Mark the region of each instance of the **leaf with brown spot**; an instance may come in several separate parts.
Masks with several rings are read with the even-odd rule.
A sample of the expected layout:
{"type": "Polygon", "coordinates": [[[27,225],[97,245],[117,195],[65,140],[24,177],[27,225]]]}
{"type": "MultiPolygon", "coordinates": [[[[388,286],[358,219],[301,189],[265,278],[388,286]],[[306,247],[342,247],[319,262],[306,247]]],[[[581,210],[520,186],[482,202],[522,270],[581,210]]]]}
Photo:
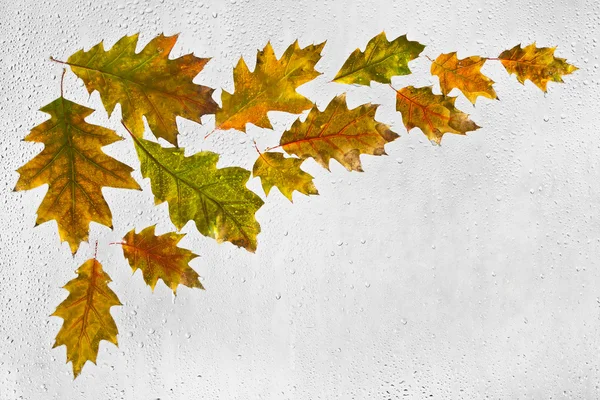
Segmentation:
{"type": "Polygon", "coordinates": [[[44,144],[44,149],[30,161],[16,171],[21,174],[14,190],[28,190],[48,184],[48,190],[38,210],[37,225],[56,219],[61,240],[69,243],[72,253],[76,252],[81,242],[88,239],[89,222],[93,221],[112,228],[112,218],[110,209],[102,194],[102,187],[133,189],[141,189],[130,175],[132,168],[105,154],[101,147],[123,139],[113,131],[96,125],[88,124],[85,119],[93,110],[60,97],[40,110],[50,115],[50,119],[33,128],[30,133],[24,140],[44,144]]]}
{"type": "Polygon", "coordinates": [[[186,235],[173,232],[155,236],[155,226],[149,226],[137,234],[134,229],[127,233],[121,244],[125,256],[134,272],[140,268],[144,281],[154,290],[155,286],[160,278],[176,294],[178,285],[184,285],[189,287],[204,289],[199,280],[199,275],[189,266],[189,262],[198,256],[189,250],[178,247],[179,241],[186,235]]]}
{"type": "Polygon", "coordinates": [[[103,271],[102,266],[96,259],[90,259],[81,265],[76,272],[78,276],[66,284],[64,288],[69,291],[69,295],[56,309],[52,316],[57,316],[64,320],[63,324],[57,335],[53,348],[63,345],[67,347],[67,363],[71,361],[75,379],[79,375],[86,361],[96,362],[100,341],[105,340],[118,346],[117,337],[118,331],[114,320],[110,313],[110,307],[122,305],[118,298],[108,285],[111,280],[109,276],[103,271]]]}
{"type": "Polygon", "coordinates": [[[519,82],[523,84],[528,79],[545,92],[547,91],[547,83],[551,81],[554,82],[563,82],[562,76],[572,73],[579,69],[573,65],[568,64],[564,58],[553,57],[556,47],[548,48],[537,48],[535,42],[523,48],[518,45],[509,50],[503,51],[498,58],[501,62],[509,74],[515,74],[519,82]]]}
{"type": "Polygon", "coordinates": [[[135,53],[139,34],[121,37],[107,52],[101,42],[87,51],[81,50],[69,57],[67,63],[76,75],[81,78],[90,94],[96,89],[99,93],[106,110],[111,115],[117,103],[121,104],[123,120],[137,137],[143,137],[144,125],[142,118],[144,115],[155,137],[164,139],[177,146],[178,129],[175,119],[179,116],[200,123],[203,115],[214,114],[218,107],[212,96],[214,89],[193,83],[192,80],[199,74],[210,59],[196,57],[191,53],[175,59],[169,59],[169,55],[177,40],[177,35],[168,37],[160,35],[152,39],[139,53],[135,53]]]}
{"type": "Polygon", "coordinates": [[[440,145],[443,134],[450,133],[465,135],[467,131],[472,131],[481,128],[468,118],[468,115],[457,109],[454,105],[456,98],[447,96],[433,94],[431,87],[417,88],[410,86],[397,91],[397,97],[396,108],[402,115],[403,122],[408,131],[416,127],[421,129],[428,139],[440,145]]]}
{"type": "Polygon", "coordinates": [[[441,90],[444,95],[448,95],[453,88],[459,89],[471,103],[475,104],[476,100],[478,96],[486,97],[490,99],[497,99],[497,95],[493,87],[494,81],[484,75],[480,71],[487,59],[477,56],[473,56],[458,60],[456,52],[441,55],[431,63],[431,74],[439,77],[441,90]]]}
{"type": "Polygon", "coordinates": [[[292,195],[295,190],[306,195],[318,195],[318,192],[313,182],[313,177],[309,174],[303,171],[300,167],[304,159],[289,157],[286,158],[282,153],[272,152],[261,153],[253,166],[253,175],[260,178],[265,195],[269,195],[270,189],[274,186],[278,188],[280,192],[292,202],[292,195]]]}
{"type": "Polygon", "coordinates": [[[329,169],[329,161],[333,158],[349,170],[362,171],[360,154],[379,155],[385,155],[384,144],[395,140],[398,136],[388,126],[375,120],[375,115],[378,105],[366,104],[348,110],[344,93],[333,99],[323,112],[314,106],[303,123],[298,118],[289,130],[282,135],[280,145],[287,153],[303,158],[313,157],[324,168],[329,169]]]}
{"type": "Polygon", "coordinates": [[[267,115],[268,111],[278,111],[298,114],[312,107],[313,103],[295,91],[299,86],[312,80],[321,74],[314,69],[321,56],[321,51],[326,43],[311,45],[301,49],[297,41],[290,45],[278,61],[269,41],[264,50],[258,52],[256,66],[254,72],[250,71],[242,57],[233,71],[235,89],[234,93],[222,92],[222,108],[216,112],[216,129],[222,130],[235,129],[246,133],[246,123],[251,123],[259,127],[272,129],[272,126],[267,115]]]}

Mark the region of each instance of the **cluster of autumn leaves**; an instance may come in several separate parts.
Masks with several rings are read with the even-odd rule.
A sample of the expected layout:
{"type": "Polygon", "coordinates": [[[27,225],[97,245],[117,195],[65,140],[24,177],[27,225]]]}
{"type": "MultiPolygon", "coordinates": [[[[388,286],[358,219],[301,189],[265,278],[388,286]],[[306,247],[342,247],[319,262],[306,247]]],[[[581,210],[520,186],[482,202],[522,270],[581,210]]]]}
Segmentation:
{"type": "MultiPolygon", "coordinates": [[[[310,110],[304,122],[299,118],[281,136],[279,145],[258,155],[251,175],[260,178],[266,195],[274,186],[291,201],[294,190],[310,196],[318,193],[311,175],[301,170],[301,164],[310,157],[327,169],[332,158],[351,171],[362,171],[360,154],[383,155],[385,145],[399,137],[388,125],[374,120],[378,105],[366,104],[349,110],[344,95],[337,96],[321,111],[308,99],[297,92],[296,88],[321,74],[314,68],[320,59],[325,43],[301,48],[295,41],[278,60],[270,43],[258,53],[254,71],[250,71],[242,57],[233,71],[235,89],[233,93],[222,91],[220,107],[212,98],[214,89],[191,82],[210,60],[189,54],[175,59],[168,58],[178,36],[157,36],[136,54],[138,35],[122,38],[107,51],[101,42],[87,51],[80,50],[63,62],[82,80],[90,93],[97,91],[109,116],[120,103],[123,123],[137,152],[143,177],[148,178],[157,204],[167,202],[171,220],[178,230],[192,220],[202,235],[255,252],[260,228],[254,214],[263,204],[263,200],[246,187],[251,172],[239,167],[217,168],[218,154],[206,150],[187,157],[178,145],[177,116],[200,123],[202,115],[215,114],[215,129],[245,131],[247,123],[272,130],[268,111],[280,111],[297,114],[310,110]],[[144,138],[144,116],[155,138],[161,138],[172,145],[168,147],[144,138]]],[[[88,238],[89,223],[93,221],[112,228],[111,211],[102,194],[103,186],[139,190],[139,185],[131,176],[132,168],[105,154],[100,148],[122,139],[112,130],[87,123],[85,119],[93,110],[64,98],[60,97],[41,109],[50,115],[50,119],[33,128],[25,140],[45,144],[42,152],[20,168],[16,190],[27,190],[48,184],[48,190],[38,210],[37,225],[55,219],[61,240],[68,242],[73,254],[88,238]]],[[[476,56],[458,59],[456,53],[443,54],[431,62],[431,73],[439,77],[441,94],[434,94],[432,87],[405,87],[396,91],[396,105],[407,131],[417,127],[433,142],[439,143],[444,133],[465,134],[479,128],[467,115],[455,107],[456,98],[448,95],[456,87],[474,105],[478,97],[497,98],[492,81],[479,71],[487,60],[497,60],[522,83],[528,79],[545,91],[548,81],[562,82],[562,76],[577,70],[563,59],[554,57],[554,48],[538,48],[532,44],[526,47],[516,46],[493,59],[476,56]]],[[[64,286],[70,293],[53,314],[64,319],[54,346],[67,345],[67,362],[72,361],[75,377],[88,359],[95,362],[101,339],[117,344],[117,328],[109,308],[121,303],[108,285],[110,279],[94,256],[77,269],[77,277],[64,286]]],[[[133,270],[141,269],[144,281],[153,289],[160,278],[175,293],[179,285],[202,288],[198,274],[188,265],[196,254],[176,246],[184,235],[174,232],[156,236],[153,225],[137,233],[133,230],[125,235],[121,244],[125,256],[133,270]]],[[[426,46],[402,36],[390,41],[381,33],[369,41],[364,51],[355,49],[332,81],[345,84],[369,85],[373,82],[391,85],[391,77],[410,74],[408,63],[418,57],[426,46]]]]}

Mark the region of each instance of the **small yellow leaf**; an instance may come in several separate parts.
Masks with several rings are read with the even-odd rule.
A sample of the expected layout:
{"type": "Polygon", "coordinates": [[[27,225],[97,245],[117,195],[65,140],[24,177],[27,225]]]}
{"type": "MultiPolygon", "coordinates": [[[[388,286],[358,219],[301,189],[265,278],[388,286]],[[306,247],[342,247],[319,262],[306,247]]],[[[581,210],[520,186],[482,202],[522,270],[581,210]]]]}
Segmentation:
{"type": "Polygon", "coordinates": [[[45,147],[37,156],[16,171],[21,174],[14,190],[29,190],[48,183],[48,190],[38,210],[37,225],[56,219],[61,240],[69,243],[72,253],[76,252],[81,242],[88,239],[89,223],[93,221],[112,228],[112,218],[110,209],[102,194],[102,187],[141,189],[130,174],[133,169],[102,152],[101,147],[123,139],[112,130],[86,123],[85,119],[93,110],[60,97],[40,110],[51,115],[50,119],[33,128],[25,140],[31,142],[44,143],[45,147]]]}
{"type": "Polygon", "coordinates": [[[362,171],[360,154],[379,155],[385,155],[384,145],[396,139],[398,135],[390,130],[388,126],[375,120],[375,115],[378,105],[365,104],[349,110],[346,104],[345,95],[342,94],[333,99],[323,112],[314,106],[303,123],[298,118],[289,130],[282,135],[280,145],[288,154],[292,154],[302,158],[312,157],[325,168],[329,170],[329,162],[331,158],[335,159],[347,169],[351,171],[362,171]]]}
{"type": "Polygon", "coordinates": [[[493,87],[494,82],[480,71],[487,59],[477,56],[473,56],[458,60],[456,52],[451,53],[442,54],[431,64],[431,74],[439,76],[441,91],[445,96],[454,88],[459,89],[471,103],[475,104],[476,100],[478,96],[486,97],[492,99],[497,99],[497,95],[493,87]]]}
{"type": "Polygon", "coordinates": [[[428,139],[440,145],[443,134],[450,133],[464,135],[469,131],[473,131],[479,128],[475,123],[468,118],[468,115],[457,109],[454,105],[456,98],[447,96],[433,94],[431,87],[417,88],[410,86],[397,91],[397,99],[396,108],[402,114],[403,122],[408,131],[416,127],[421,129],[428,139]]]}
{"type": "Polygon", "coordinates": [[[296,92],[296,88],[320,75],[314,68],[321,57],[321,51],[326,43],[311,45],[301,49],[296,41],[286,49],[282,57],[278,61],[270,43],[267,44],[264,50],[258,52],[256,66],[254,72],[250,71],[242,57],[234,70],[234,80],[235,90],[232,94],[225,91],[222,92],[222,108],[216,112],[216,129],[222,130],[235,129],[246,133],[246,124],[250,123],[263,128],[273,128],[267,115],[267,111],[279,111],[297,114],[310,108],[313,103],[303,96],[296,92]]]}
{"type": "Polygon", "coordinates": [[[292,201],[292,193],[295,190],[306,195],[317,195],[318,192],[313,182],[313,177],[299,168],[305,160],[296,158],[286,158],[282,153],[270,152],[261,153],[256,161],[253,168],[253,175],[260,178],[265,195],[268,195],[272,187],[276,186],[282,194],[292,201]]]}
{"type": "Polygon", "coordinates": [[[547,83],[551,81],[556,82],[563,82],[562,76],[572,73],[579,69],[573,65],[567,63],[566,59],[554,57],[556,47],[548,48],[537,48],[535,42],[523,48],[518,45],[509,50],[503,51],[498,58],[501,62],[509,74],[515,74],[519,82],[523,84],[528,79],[545,92],[547,91],[547,83]]]}
{"type": "Polygon", "coordinates": [[[175,294],[178,285],[182,285],[204,289],[199,280],[198,274],[188,265],[190,261],[199,256],[188,250],[176,246],[185,235],[172,232],[161,235],[155,236],[155,226],[150,226],[138,233],[132,230],[124,237],[121,244],[125,256],[134,272],[139,268],[142,272],[144,281],[154,290],[156,284],[160,278],[175,294]]]}
{"type": "Polygon", "coordinates": [[[108,284],[112,279],[103,271],[102,266],[96,259],[90,259],[80,266],[77,271],[78,276],[66,284],[64,288],[69,291],[68,297],[60,304],[52,315],[64,319],[63,325],[57,335],[53,348],[63,345],[67,347],[67,362],[71,362],[75,379],[79,375],[86,361],[96,362],[100,341],[105,340],[118,346],[117,337],[118,331],[115,322],[110,313],[110,307],[122,305],[115,293],[109,288],[108,284]]]}
{"type": "Polygon", "coordinates": [[[383,83],[391,83],[391,77],[396,76],[407,75],[411,73],[408,64],[410,61],[416,59],[423,50],[425,46],[415,41],[409,41],[405,35],[399,37],[391,41],[388,41],[384,31],[370,40],[367,45],[363,53],[358,48],[351,54],[335,77],[333,81],[341,83],[350,84],[369,85],[371,81],[383,83]]]}
{"type": "Polygon", "coordinates": [[[102,41],[86,52],[81,50],[69,57],[67,62],[75,74],[83,80],[90,94],[96,89],[99,93],[107,113],[111,114],[117,103],[121,104],[123,120],[137,137],[143,137],[144,127],[144,115],[154,135],[176,145],[178,133],[176,118],[178,116],[200,123],[202,115],[214,113],[218,107],[212,96],[214,89],[191,82],[203,69],[209,58],[198,58],[191,53],[175,59],[169,59],[169,55],[177,40],[177,35],[168,37],[160,35],[152,39],[139,54],[135,52],[138,41],[138,34],[130,36],[124,36],[115,43],[110,50],[105,51],[102,41]]]}

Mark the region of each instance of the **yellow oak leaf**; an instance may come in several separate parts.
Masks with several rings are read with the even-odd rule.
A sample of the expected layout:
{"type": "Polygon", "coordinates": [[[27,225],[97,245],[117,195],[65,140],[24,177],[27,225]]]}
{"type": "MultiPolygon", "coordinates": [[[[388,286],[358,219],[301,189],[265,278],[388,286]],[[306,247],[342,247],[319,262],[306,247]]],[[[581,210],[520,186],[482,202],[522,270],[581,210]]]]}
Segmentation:
{"type": "Polygon", "coordinates": [[[481,128],[468,118],[468,115],[457,109],[454,105],[456,98],[447,96],[433,94],[431,87],[425,87],[417,88],[410,86],[397,91],[397,97],[396,108],[402,115],[403,122],[408,131],[416,127],[421,129],[428,139],[438,144],[441,143],[442,136],[446,133],[451,133],[465,135],[467,131],[472,131],[481,128]]]}
{"type": "Polygon", "coordinates": [[[198,256],[189,250],[177,247],[178,242],[186,235],[173,232],[155,236],[155,226],[150,226],[138,233],[132,230],[126,234],[121,244],[125,256],[134,272],[141,269],[144,281],[154,290],[155,286],[160,278],[175,293],[179,285],[204,289],[199,280],[199,275],[189,266],[189,262],[198,256]]]}
{"type": "Polygon", "coordinates": [[[365,104],[352,109],[348,109],[344,93],[333,99],[324,111],[320,111],[317,106],[313,107],[303,123],[298,118],[289,130],[282,135],[280,145],[287,153],[303,158],[313,157],[320,165],[329,170],[329,161],[333,158],[349,170],[362,171],[360,154],[379,155],[385,155],[384,144],[395,140],[398,136],[388,126],[375,120],[375,114],[378,106],[373,104],[365,104]]]}
{"type": "Polygon", "coordinates": [[[297,114],[312,107],[313,103],[303,96],[296,92],[296,88],[320,75],[314,68],[315,64],[320,60],[322,50],[325,44],[311,45],[301,49],[296,41],[286,49],[282,56],[278,61],[270,42],[263,50],[258,52],[256,66],[254,72],[250,71],[242,57],[233,71],[235,89],[234,93],[222,92],[222,108],[216,112],[216,129],[222,130],[235,129],[246,133],[246,124],[250,123],[263,128],[272,128],[267,113],[271,111],[279,111],[297,114]]]}
{"type": "Polygon", "coordinates": [[[497,99],[497,95],[493,87],[494,81],[482,74],[480,70],[487,59],[477,56],[473,56],[458,60],[456,52],[441,55],[431,63],[431,74],[439,76],[441,90],[444,95],[448,95],[453,88],[459,89],[471,103],[475,104],[476,100],[478,96],[486,97],[490,99],[497,99]]]}
{"type": "Polygon", "coordinates": [[[105,340],[118,346],[117,337],[118,331],[114,320],[110,313],[110,307],[122,305],[118,298],[108,285],[111,280],[109,276],[103,271],[102,266],[96,259],[90,259],[81,265],[76,272],[78,276],[66,284],[64,288],[69,291],[69,295],[56,309],[52,316],[57,316],[64,320],[63,324],[57,335],[53,348],[63,345],[67,347],[67,363],[71,361],[75,379],[79,375],[86,361],[96,362],[100,341],[105,340]]]}
{"type": "Polygon", "coordinates": [[[260,178],[265,195],[269,195],[270,190],[274,185],[278,188],[280,192],[292,202],[292,195],[295,190],[306,195],[318,195],[318,192],[313,182],[313,177],[309,174],[303,171],[300,167],[304,160],[290,157],[286,158],[282,153],[272,152],[261,153],[253,166],[253,175],[260,178]]]}
{"type": "Polygon", "coordinates": [[[29,190],[47,184],[48,190],[39,208],[36,225],[52,220],[56,220],[61,240],[68,242],[72,252],[76,252],[81,242],[88,239],[89,222],[93,221],[112,228],[112,218],[110,209],[102,194],[102,187],[133,189],[141,189],[130,174],[133,169],[102,152],[101,147],[123,139],[112,130],[87,123],[85,119],[93,110],[60,97],[40,110],[50,115],[50,119],[33,128],[30,133],[24,140],[32,142],[42,143],[46,146],[38,155],[16,171],[21,174],[14,190],[29,190]]]}
{"type": "Polygon", "coordinates": [[[246,187],[251,172],[239,167],[217,168],[218,154],[206,150],[186,157],[183,148],[165,148],[156,143],[132,136],[140,162],[142,175],[150,180],[156,204],[168,202],[170,219],[179,231],[188,221],[193,220],[199,232],[220,242],[228,241],[251,252],[256,251],[257,237],[261,227],[255,219],[255,213],[263,204],[262,199],[246,187]]]}
{"type": "Polygon", "coordinates": [[[175,59],[169,59],[169,55],[177,40],[177,35],[167,37],[161,34],[151,40],[139,54],[135,52],[138,41],[138,34],[123,37],[114,44],[110,50],[106,51],[102,42],[94,46],[88,51],[81,50],[69,57],[67,63],[78,77],[82,79],[89,93],[97,90],[109,115],[112,113],[117,103],[121,104],[122,116],[127,125],[136,136],[142,137],[144,130],[143,116],[145,116],[150,128],[156,137],[164,139],[176,146],[178,131],[176,121],[178,116],[200,123],[202,115],[214,113],[218,107],[212,96],[214,89],[191,82],[210,59],[196,57],[191,53],[175,59]]]}
{"type": "Polygon", "coordinates": [[[528,79],[545,92],[547,91],[547,83],[551,81],[556,82],[563,82],[562,76],[572,73],[579,69],[573,65],[568,64],[564,58],[553,57],[556,47],[548,48],[537,48],[535,42],[523,48],[518,45],[509,50],[503,51],[498,58],[501,62],[509,74],[515,74],[519,82],[523,84],[528,79]]]}
{"type": "Polygon", "coordinates": [[[365,51],[361,52],[358,48],[351,54],[333,80],[335,82],[350,84],[369,85],[371,81],[383,83],[391,83],[391,77],[396,76],[407,75],[411,73],[408,64],[410,61],[416,59],[423,50],[425,46],[415,41],[409,41],[405,35],[399,37],[391,41],[388,41],[384,31],[370,40],[366,46],[365,51]]]}

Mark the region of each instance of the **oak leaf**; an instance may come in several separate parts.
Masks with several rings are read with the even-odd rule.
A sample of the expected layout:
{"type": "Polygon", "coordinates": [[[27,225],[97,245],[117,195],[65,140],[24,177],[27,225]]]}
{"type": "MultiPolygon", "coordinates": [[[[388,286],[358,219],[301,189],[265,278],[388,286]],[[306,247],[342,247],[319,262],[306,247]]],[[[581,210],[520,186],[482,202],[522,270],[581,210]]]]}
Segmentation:
{"type": "Polygon", "coordinates": [[[309,174],[303,171],[300,167],[305,160],[291,157],[286,158],[282,153],[272,152],[266,152],[261,154],[256,161],[253,168],[253,175],[260,178],[264,192],[268,195],[272,187],[276,186],[282,194],[293,202],[292,196],[294,190],[307,195],[317,195],[318,192],[313,182],[313,177],[309,174]]]}
{"type": "Polygon", "coordinates": [[[416,127],[421,129],[428,139],[440,145],[443,134],[450,133],[464,135],[469,131],[473,131],[479,128],[474,122],[469,119],[467,114],[457,109],[454,105],[456,97],[445,96],[433,94],[431,87],[425,87],[417,88],[410,86],[397,91],[397,99],[396,108],[402,115],[403,122],[408,131],[416,127]]]}
{"type": "Polygon", "coordinates": [[[113,131],[96,125],[89,124],[85,120],[94,110],[60,97],[40,110],[50,115],[50,119],[33,128],[24,140],[32,142],[42,143],[46,146],[38,155],[16,171],[21,174],[14,190],[30,190],[48,183],[48,190],[39,208],[36,225],[52,220],[56,220],[61,241],[67,241],[73,254],[77,251],[81,242],[88,239],[89,222],[93,221],[112,228],[112,219],[111,212],[102,193],[102,187],[141,189],[130,174],[133,169],[102,152],[101,147],[123,139],[113,131]]]}
{"type": "Polygon", "coordinates": [[[250,123],[263,128],[272,128],[267,113],[271,111],[279,111],[297,114],[310,108],[314,104],[309,100],[295,91],[297,87],[312,80],[321,74],[314,69],[315,64],[321,59],[321,51],[326,43],[311,45],[301,49],[296,41],[286,49],[281,58],[277,60],[273,49],[269,41],[263,51],[258,51],[256,66],[254,72],[250,71],[242,57],[233,71],[235,91],[232,93],[222,90],[222,108],[216,112],[216,129],[222,130],[235,129],[246,133],[246,124],[250,123]]]}
{"type": "Polygon", "coordinates": [[[172,232],[155,236],[155,226],[150,226],[138,233],[132,230],[126,234],[121,245],[125,256],[134,272],[140,268],[144,281],[154,290],[155,286],[160,278],[175,294],[178,285],[182,285],[204,289],[199,280],[199,275],[187,264],[198,256],[189,250],[176,246],[185,235],[172,232]]]}
{"type": "Polygon", "coordinates": [[[446,54],[442,54],[431,64],[431,74],[439,76],[441,90],[444,95],[448,95],[453,88],[459,89],[471,103],[475,104],[476,100],[478,96],[486,97],[490,99],[498,99],[497,95],[493,87],[494,81],[482,74],[480,70],[483,66],[487,59],[477,56],[473,56],[458,60],[456,52],[446,54]]]}
{"type": "Polygon", "coordinates": [[[323,112],[314,106],[303,123],[298,118],[289,130],[282,135],[280,145],[287,153],[303,158],[313,157],[320,165],[329,170],[329,161],[333,158],[349,170],[362,171],[360,154],[379,155],[385,155],[384,144],[394,140],[399,136],[386,125],[375,120],[375,115],[378,105],[366,104],[348,110],[344,93],[333,99],[323,112]]]}
{"type": "Polygon", "coordinates": [[[83,80],[90,94],[97,89],[109,115],[112,113],[117,103],[121,104],[123,120],[136,136],[142,137],[144,130],[143,115],[154,135],[176,145],[178,132],[176,119],[177,115],[196,122],[201,122],[201,115],[214,114],[218,106],[211,96],[214,89],[191,82],[210,59],[196,57],[191,53],[175,59],[169,59],[169,55],[177,40],[177,35],[168,37],[161,35],[154,38],[146,45],[140,53],[135,53],[138,40],[138,34],[121,38],[107,52],[101,42],[87,51],[81,50],[69,57],[67,63],[76,75],[83,80]]]}
{"type": "Polygon", "coordinates": [[[200,152],[188,157],[184,156],[184,149],[176,148],[165,148],[156,143],[132,136],[141,165],[142,175],[150,180],[156,203],[168,202],[170,218],[177,229],[181,229],[188,221],[193,220],[199,232],[206,236],[214,238],[219,242],[228,241],[239,247],[243,247],[252,252],[256,250],[257,242],[256,238],[261,228],[255,218],[255,212],[264,204],[258,195],[247,189],[246,184],[250,176],[250,172],[240,167],[230,167],[217,169],[218,154],[206,151],[200,152]]]}
{"type": "Polygon", "coordinates": [[[547,83],[551,81],[556,82],[563,82],[562,75],[570,74],[578,69],[575,65],[568,64],[564,58],[553,57],[556,47],[548,48],[537,48],[535,42],[523,48],[518,45],[509,50],[503,51],[498,58],[501,62],[509,74],[515,74],[519,82],[523,84],[528,79],[545,92],[547,91],[547,83]]]}
{"type": "Polygon", "coordinates": [[[78,276],[66,284],[64,288],[69,291],[69,295],[56,309],[52,316],[57,316],[64,320],[63,324],[57,335],[53,348],[63,345],[67,347],[67,363],[71,361],[75,379],[79,375],[86,361],[96,362],[100,341],[105,340],[118,346],[117,337],[118,331],[114,320],[110,313],[110,307],[122,305],[118,298],[108,285],[111,280],[109,276],[103,271],[102,266],[96,259],[90,259],[81,265],[76,272],[78,276]]]}
{"type": "Polygon", "coordinates": [[[366,46],[365,51],[361,52],[358,48],[351,54],[333,80],[335,82],[350,84],[369,85],[371,81],[383,83],[390,83],[393,76],[407,75],[411,73],[408,64],[410,61],[416,59],[423,50],[425,46],[415,41],[409,41],[405,35],[399,37],[391,41],[388,41],[384,31],[370,40],[366,46]]]}

